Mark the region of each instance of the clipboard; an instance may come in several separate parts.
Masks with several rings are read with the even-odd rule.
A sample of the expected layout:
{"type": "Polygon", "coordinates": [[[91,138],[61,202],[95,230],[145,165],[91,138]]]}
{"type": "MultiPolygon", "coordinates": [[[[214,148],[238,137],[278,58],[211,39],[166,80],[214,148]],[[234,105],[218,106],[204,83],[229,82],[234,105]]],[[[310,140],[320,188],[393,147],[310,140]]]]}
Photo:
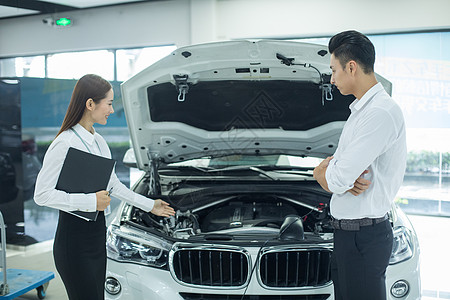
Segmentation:
{"type": "MultiPolygon", "coordinates": [[[[101,190],[106,190],[113,170],[115,165],[115,160],[96,155],[71,147],[68,150],[57,182],[56,189],[69,193],[95,193],[101,190]]],[[[68,212],[72,214],[89,221],[95,221],[98,215],[99,211],[94,212],[72,211],[68,212]]]]}

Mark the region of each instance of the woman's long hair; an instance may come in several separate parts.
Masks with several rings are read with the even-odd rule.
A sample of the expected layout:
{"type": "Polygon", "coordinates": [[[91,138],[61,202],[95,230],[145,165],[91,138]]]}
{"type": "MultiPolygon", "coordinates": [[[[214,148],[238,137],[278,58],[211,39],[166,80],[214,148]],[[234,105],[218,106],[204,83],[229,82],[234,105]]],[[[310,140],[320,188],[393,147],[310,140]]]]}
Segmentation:
{"type": "Polygon", "coordinates": [[[90,97],[97,104],[101,101],[112,88],[111,84],[106,80],[99,76],[94,74],[88,74],[80,78],[76,84],[74,88],[70,102],[64,119],[60,129],[56,137],[63,132],[77,124],[81,119],[85,110],[86,106],[86,102],[90,97]]]}

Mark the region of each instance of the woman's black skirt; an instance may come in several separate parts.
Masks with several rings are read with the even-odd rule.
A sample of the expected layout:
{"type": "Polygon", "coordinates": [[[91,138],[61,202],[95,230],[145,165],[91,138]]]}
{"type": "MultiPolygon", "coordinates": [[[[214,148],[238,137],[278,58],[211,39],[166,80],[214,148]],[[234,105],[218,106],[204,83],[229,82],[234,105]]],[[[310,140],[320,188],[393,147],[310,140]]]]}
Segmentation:
{"type": "Polygon", "coordinates": [[[106,274],[106,229],[104,213],[100,212],[96,221],[87,221],[66,212],[60,211],[57,229],[54,241],[53,252],[56,268],[61,277],[70,300],[104,300],[104,282],[106,274]]]}

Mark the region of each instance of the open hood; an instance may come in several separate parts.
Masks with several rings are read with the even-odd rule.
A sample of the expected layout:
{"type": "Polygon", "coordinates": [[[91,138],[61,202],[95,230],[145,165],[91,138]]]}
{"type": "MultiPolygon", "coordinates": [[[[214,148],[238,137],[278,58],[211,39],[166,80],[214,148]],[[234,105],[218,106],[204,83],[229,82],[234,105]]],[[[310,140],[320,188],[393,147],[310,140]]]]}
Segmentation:
{"type": "MultiPolygon", "coordinates": [[[[334,153],[342,128],[350,112],[348,106],[354,100],[354,96],[342,96],[337,89],[332,89],[330,82],[329,54],[325,46],[296,42],[263,40],[259,41],[234,41],[205,44],[183,47],[145,69],[122,84],[123,102],[138,167],[147,171],[154,160],[164,164],[208,156],[215,157],[234,154],[253,155],[280,154],[325,157],[334,153]]],[[[391,84],[383,78],[378,76],[387,91],[391,92],[391,84]]]]}

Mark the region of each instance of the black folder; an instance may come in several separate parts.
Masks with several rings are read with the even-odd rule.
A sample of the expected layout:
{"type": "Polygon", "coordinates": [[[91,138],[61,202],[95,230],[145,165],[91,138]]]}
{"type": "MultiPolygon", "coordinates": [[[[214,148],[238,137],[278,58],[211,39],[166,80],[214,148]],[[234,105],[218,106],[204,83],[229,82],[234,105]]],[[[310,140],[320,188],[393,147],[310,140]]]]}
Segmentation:
{"type": "MultiPolygon", "coordinates": [[[[69,193],[95,193],[101,190],[106,190],[115,164],[115,160],[88,153],[72,147],[70,147],[68,151],[61,170],[56,187],[56,189],[69,193]]],[[[99,212],[70,211],[70,213],[89,221],[95,221],[99,212]]]]}

